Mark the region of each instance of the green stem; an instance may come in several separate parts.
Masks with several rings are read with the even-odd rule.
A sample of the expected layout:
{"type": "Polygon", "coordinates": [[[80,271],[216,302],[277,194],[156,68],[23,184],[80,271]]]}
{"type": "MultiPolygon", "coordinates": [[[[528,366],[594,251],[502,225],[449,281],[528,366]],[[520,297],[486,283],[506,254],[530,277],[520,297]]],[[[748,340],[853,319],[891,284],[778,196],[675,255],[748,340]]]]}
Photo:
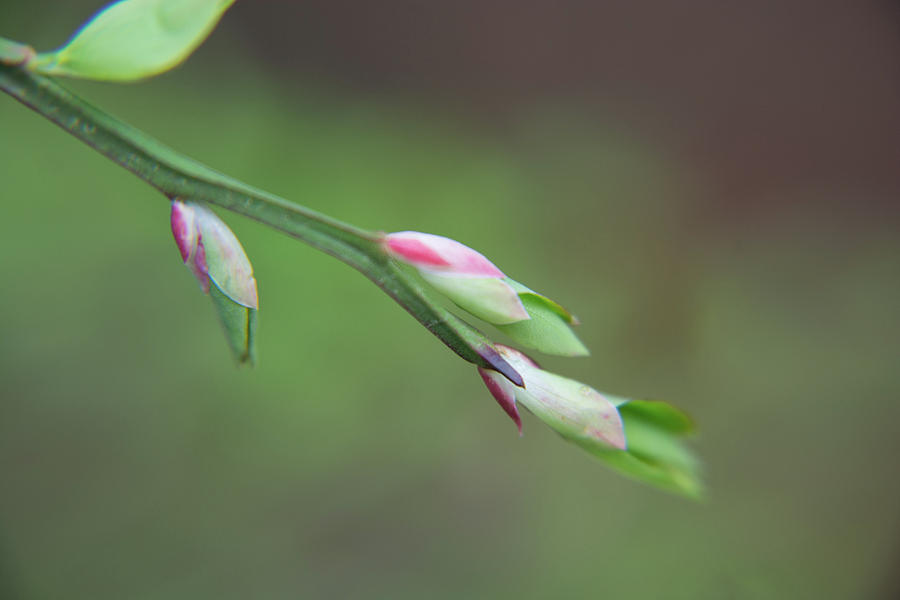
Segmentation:
{"type": "Polygon", "coordinates": [[[479,332],[427,297],[425,290],[387,256],[380,243],[381,234],[360,229],[240,182],[178,153],[133,127],[96,108],[47,77],[35,74],[17,66],[0,64],[0,89],[156,188],[169,198],[181,198],[204,201],[246,216],[293,236],[339,259],[363,273],[462,358],[474,364],[496,370],[518,385],[523,384],[520,375],[497,354],[490,342],[479,332]]]}

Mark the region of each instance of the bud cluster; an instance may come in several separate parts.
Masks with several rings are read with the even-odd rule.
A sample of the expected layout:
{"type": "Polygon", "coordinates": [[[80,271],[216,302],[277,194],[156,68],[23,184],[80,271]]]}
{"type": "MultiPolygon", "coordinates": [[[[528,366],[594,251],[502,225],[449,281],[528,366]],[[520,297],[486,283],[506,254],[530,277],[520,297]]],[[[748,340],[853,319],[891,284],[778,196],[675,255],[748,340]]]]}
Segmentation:
{"type": "MultiPolygon", "coordinates": [[[[696,464],[678,438],[691,432],[689,422],[682,413],[663,403],[627,400],[603,394],[587,385],[546,371],[524,353],[506,345],[494,344],[493,349],[520,377],[515,383],[505,373],[479,366],[478,372],[492,395],[522,433],[520,404],[561,435],[627,475],[688,496],[699,497],[702,492],[696,464]]],[[[452,239],[425,233],[406,231],[383,235],[382,246],[386,253],[396,260],[415,269],[423,280],[466,312],[491,324],[519,344],[550,354],[577,356],[589,353],[571,329],[579,320],[557,303],[510,278],[480,253],[452,239]]]]}

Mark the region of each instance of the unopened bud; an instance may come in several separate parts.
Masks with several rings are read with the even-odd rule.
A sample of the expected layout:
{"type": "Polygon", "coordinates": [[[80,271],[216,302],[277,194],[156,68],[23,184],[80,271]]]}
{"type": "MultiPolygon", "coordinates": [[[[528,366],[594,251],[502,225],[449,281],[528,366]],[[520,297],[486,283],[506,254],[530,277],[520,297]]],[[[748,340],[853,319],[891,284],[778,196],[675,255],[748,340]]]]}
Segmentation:
{"type": "Polygon", "coordinates": [[[219,217],[203,204],[176,200],[172,202],[171,222],[172,230],[183,261],[197,279],[203,291],[211,296],[231,347],[240,362],[253,361],[256,313],[258,308],[258,298],[256,282],[252,274],[252,267],[240,243],[233,233],[219,217]]]}
{"type": "Polygon", "coordinates": [[[529,315],[516,292],[499,269],[480,253],[452,239],[430,234],[406,231],[385,235],[384,247],[391,256],[414,267],[427,282],[462,308],[477,317],[494,324],[507,324],[529,319],[529,315]]]}
{"type": "Polygon", "coordinates": [[[452,239],[431,234],[405,231],[385,235],[383,245],[389,255],[415,268],[424,280],[464,310],[496,326],[519,344],[551,354],[570,356],[582,356],[590,353],[570,328],[578,322],[574,316],[557,303],[510,278],[480,253],[452,239]]]}
{"type": "Polygon", "coordinates": [[[584,384],[543,370],[527,356],[515,349],[501,345],[496,345],[497,351],[522,377],[524,386],[517,387],[494,371],[479,368],[479,372],[494,397],[515,422],[521,431],[521,420],[516,406],[520,403],[539,418],[563,436],[583,446],[610,449],[625,449],[626,443],[622,420],[614,403],[601,393],[584,384]]]}

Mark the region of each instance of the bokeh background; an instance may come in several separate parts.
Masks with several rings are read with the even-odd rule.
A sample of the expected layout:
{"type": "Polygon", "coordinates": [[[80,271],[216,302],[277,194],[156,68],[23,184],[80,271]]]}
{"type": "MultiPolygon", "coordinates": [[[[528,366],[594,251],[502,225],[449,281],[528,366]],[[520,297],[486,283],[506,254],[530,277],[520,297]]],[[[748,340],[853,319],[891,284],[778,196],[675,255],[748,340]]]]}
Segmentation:
{"type": "MultiPolygon", "coordinates": [[[[0,101],[0,598],[329,598],[894,598],[900,596],[900,344],[900,11],[896,2],[839,0],[526,2],[510,0],[241,2],[190,61],[172,73],[138,85],[71,84],[80,94],[189,155],[253,184],[366,228],[443,233],[478,248],[512,275],[574,309],[592,358],[543,359],[544,366],[619,395],[668,399],[696,417],[710,500],[696,504],[622,479],[529,417],[521,440],[474,373],[368,281],[335,260],[240,217],[226,215],[253,260],[261,292],[260,363],[255,370],[235,369],[208,300],[182,265],[168,229],[168,205],[152,189],[6,97],[0,101]]],[[[58,46],[101,1],[1,0],[0,34],[46,49],[58,46]]]]}

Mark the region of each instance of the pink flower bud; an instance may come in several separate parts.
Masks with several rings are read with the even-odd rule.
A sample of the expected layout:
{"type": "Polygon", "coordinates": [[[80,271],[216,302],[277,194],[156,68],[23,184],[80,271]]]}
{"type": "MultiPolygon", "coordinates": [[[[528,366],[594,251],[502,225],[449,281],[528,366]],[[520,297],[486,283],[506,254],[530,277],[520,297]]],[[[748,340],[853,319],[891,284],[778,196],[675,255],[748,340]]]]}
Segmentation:
{"type": "Polygon", "coordinates": [[[452,239],[430,234],[406,231],[386,234],[383,244],[387,253],[396,259],[413,266],[428,283],[466,311],[486,321],[496,324],[507,324],[530,319],[516,291],[507,281],[505,274],[480,253],[452,239]]]}
{"type": "Polygon", "coordinates": [[[258,299],[256,282],[252,274],[252,267],[239,241],[225,223],[207,207],[201,204],[176,200],[172,202],[171,223],[173,234],[184,262],[195,276],[204,292],[209,293],[210,280],[234,302],[248,308],[258,309],[258,299]]]}
{"type": "Polygon", "coordinates": [[[176,200],[172,202],[172,207],[170,219],[174,237],[185,265],[191,270],[205,293],[209,293],[209,280],[204,248],[200,241],[200,234],[197,223],[195,205],[189,205],[176,200]]]}
{"type": "Polygon", "coordinates": [[[417,267],[452,272],[459,275],[466,275],[502,278],[506,276],[496,266],[480,253],[452,239],[436,235],[409,231],[388,234],[385,239],[386,246],[394,256],[417,267]]]}
{"type": "Polygon", "coordinates": [[[565,437],[583,446],[613,449],[625,449],[626,443],[622,420],[614,403],[605,396],[587,385],[544,371],[526,355],[512,348],[497,344],[496,349],[500,354],[522,377],[524,385],[518,388],[496,372],[479,367],[479,372],[495,399],[516,423],[521,434],[521,421],[516,404],[521,403],[540,419],[565,437]]]}
{"type": "Polygon", "coordinates": [[[171,225],[182,259],[197,279],[201,287],[212,299],[232,351],[239,362],[254,362],[256,318],[258,303],[257,288],[250,263],[241,245],[231,230],[204,204],[174,200],[172,204],[171,225]]]}

